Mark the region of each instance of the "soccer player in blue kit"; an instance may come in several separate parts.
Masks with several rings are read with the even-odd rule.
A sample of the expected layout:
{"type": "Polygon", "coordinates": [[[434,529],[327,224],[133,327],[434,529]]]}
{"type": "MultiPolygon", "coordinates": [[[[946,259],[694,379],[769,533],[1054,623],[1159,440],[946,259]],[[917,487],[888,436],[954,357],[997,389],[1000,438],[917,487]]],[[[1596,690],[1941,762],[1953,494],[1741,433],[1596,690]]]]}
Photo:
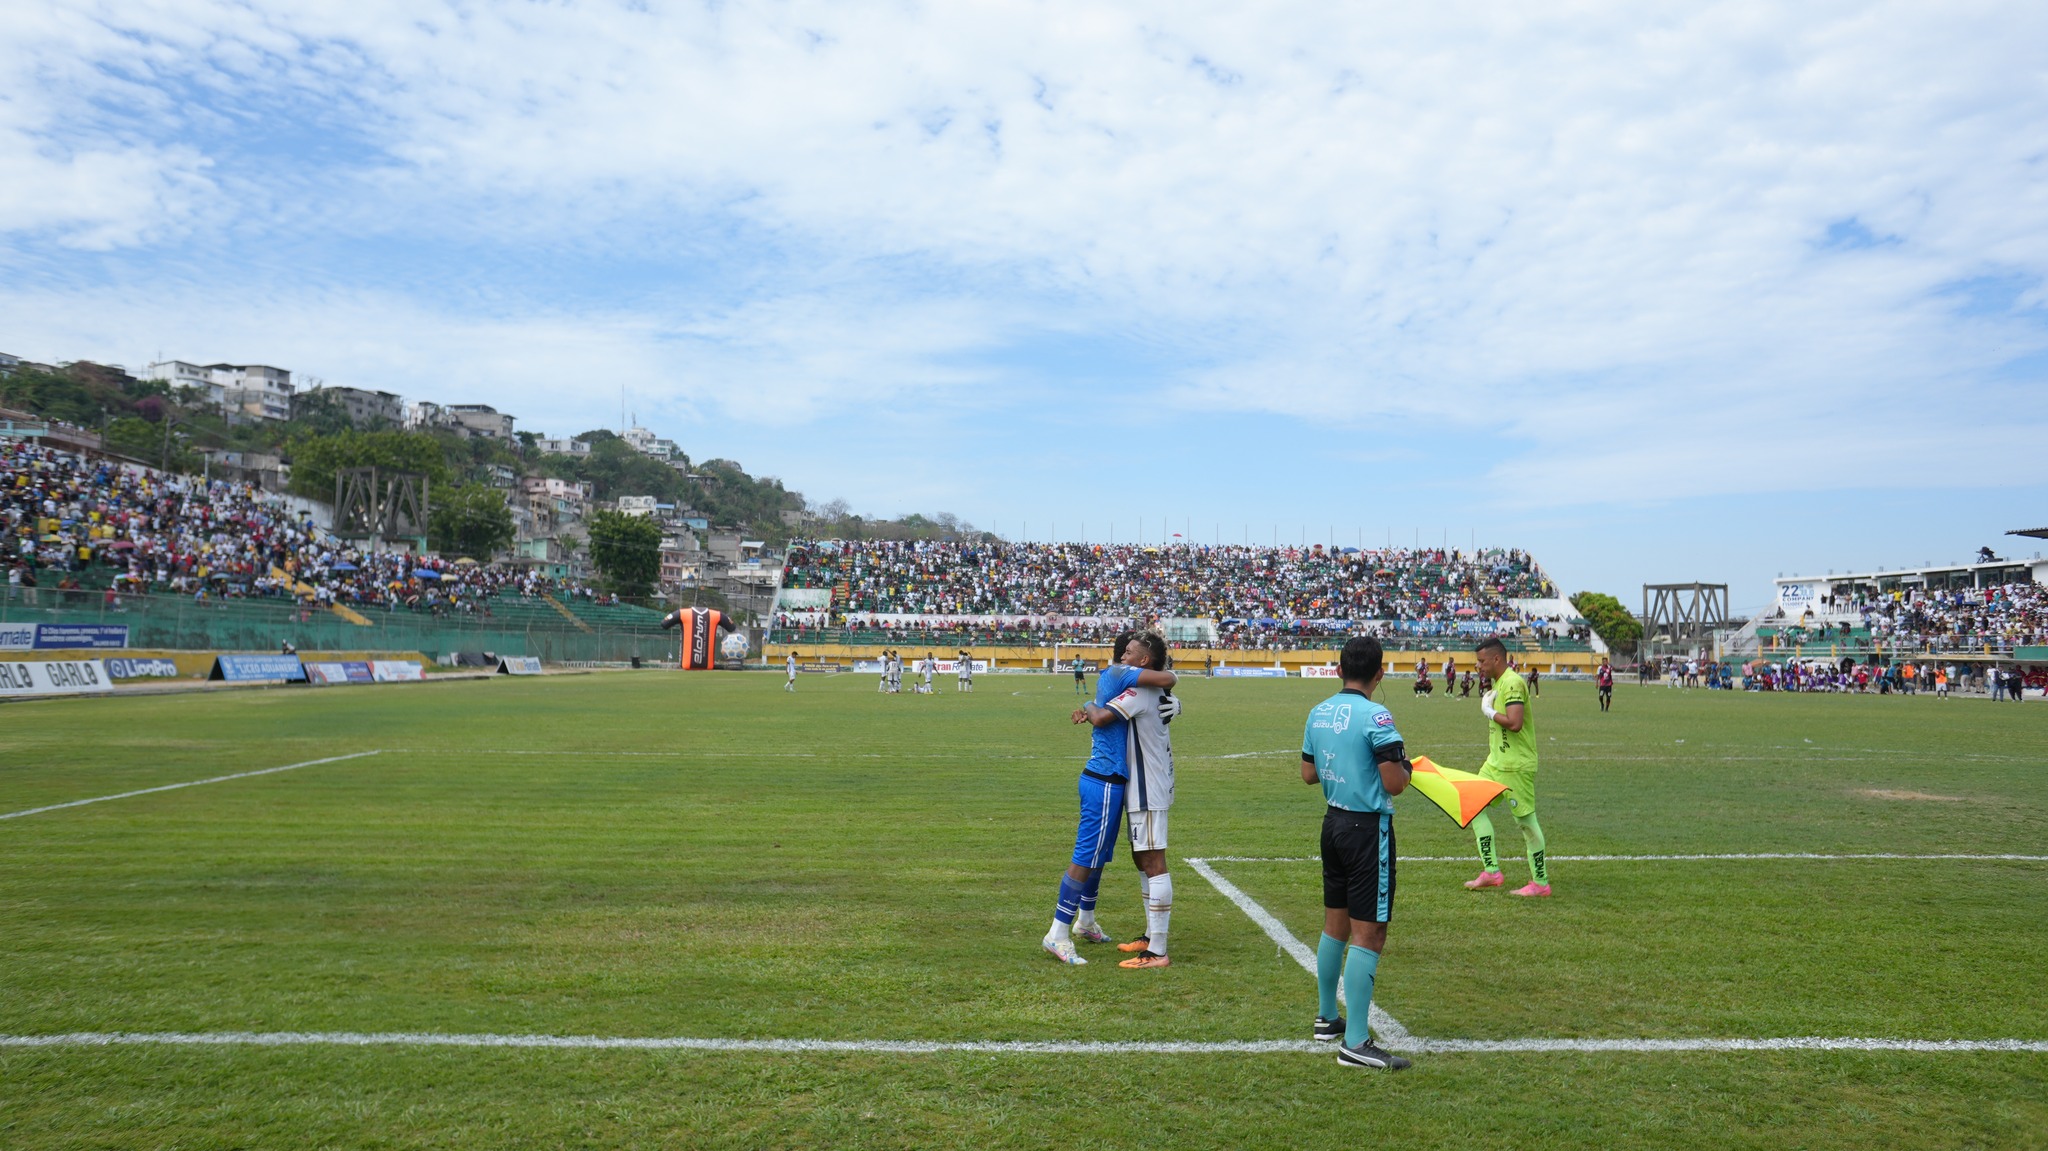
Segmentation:
{"type": "Polygon", "coordinates": [[[1124,810],[1125,789],[1128,783],[1127,744],[1128,719],[1107,704],[1134,686],[1172,688],[1178,679],[1171,671],[1149,669],[1150,653],[1143,640],[1125,635],[1122,658],[1099,671],[1096,697],[1071,713],[1073,723],[1093,725],[1090,755],[1079,780],[1080,816],[1072,859],[1060,882],[1054,921],[1041,946],[1063,964],[1084,965],[1087,961],[1075,952],[1074,935],[1092,942],[1109,942],[1109,938],[1092,921],[1103,867],[1111,860],[1124,810]]]}

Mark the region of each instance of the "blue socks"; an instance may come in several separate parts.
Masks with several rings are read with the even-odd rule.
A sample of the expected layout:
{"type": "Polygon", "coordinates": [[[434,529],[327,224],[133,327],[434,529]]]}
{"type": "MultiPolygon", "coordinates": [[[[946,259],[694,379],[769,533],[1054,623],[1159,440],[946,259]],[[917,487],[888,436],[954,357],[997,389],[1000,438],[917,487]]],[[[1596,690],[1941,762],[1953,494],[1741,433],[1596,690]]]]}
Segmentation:
{"type": "Polygon", "coordinates": [[[1317,977],[1319,992],[1319,1016],[1327,1020],[1334,1020],[1339,1016],[1338,987],[1345,957],[1346,943],[1324,933],[1320,939],[1317,950],[1317,977]]]}
{"type": "MultiPolygon", "coordinates": [[[[1379,953],[1355,946],[1348,946],[1348,958],[1343,973],[1344,990],[1349,1012],[1346,1029],[1345,1045],[1354,1047],[1369,1037],[1368,1017],[1374,988],[1379,953]]],[[[1319,978],[1322,965],[1319,961],[1319,978]]]]}
{"type": "Polygon", "coordinates": [[[1084,898],[1084,888],[1063,873],[1060,882],[1055,918],[1057,922],[1071,925],[1074,921],[1084,898]]]}
{"type": "Polygon", "coordinates": [[[1103,869],[1097,869],[1080,889],[1079,898],[1079,910],[1085,923],[1092,924],[1103,873],[1103,869]]]}

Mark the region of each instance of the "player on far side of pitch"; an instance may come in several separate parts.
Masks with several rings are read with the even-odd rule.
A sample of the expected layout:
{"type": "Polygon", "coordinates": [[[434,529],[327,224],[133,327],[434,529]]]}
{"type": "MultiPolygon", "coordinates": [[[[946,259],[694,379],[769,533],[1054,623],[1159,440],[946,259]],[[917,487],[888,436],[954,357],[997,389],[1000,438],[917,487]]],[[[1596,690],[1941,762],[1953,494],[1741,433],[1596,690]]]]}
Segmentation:
{"type": "MultiPolygon", "coordinates": [[[[1504,643],[1492,636],[1475,646],[1475,660],[1482,675],[1492,677],[1493,687],[1482,696],[1481,709],[1488,726],[1488,754],[1479,775],[1507,786],[1502,794],[1523,835],[1532,874],[1531,883],[1510,893],[1524,897],[1547,897],[1552,894],[1547,871],[1546,841],[1536,811],[1536,780],[1538,759],[1529,689],[1520,674],[1509,667],[1504,643]]],[[[1463,886],[1474,891],[1505,885],[1498,857],[1494,826],[1487,811],[1481,810],[1471,823],[1482,862],[1482,872],[1463,886]]]]}
{"type": "Polygon", "coordinates": [[[1318,1041],[1341,1040],[1338,1053],[1342,1066],[1401,1070],[1411,1063],[1373,1044],[1368,1023],[1378,964],[1385,946],[1396,886],[1396,854],[1392,796],[1406,790],[1413,771],[1389,709],[1369,698],[1384,676],[1384,653],[1378,640],[1361,636],[1348,639],[1338,660],[1343,689],[1310,710],[1304,732],[1300,769],[1303,783],[1321,786],[1326,805],[1321,832],[1325,921],[1317,952],[1319,1008],[1311,1036],[1318,1041]],[[1340,979],[1351,1017],[1337,1015],[1340,979]]]}

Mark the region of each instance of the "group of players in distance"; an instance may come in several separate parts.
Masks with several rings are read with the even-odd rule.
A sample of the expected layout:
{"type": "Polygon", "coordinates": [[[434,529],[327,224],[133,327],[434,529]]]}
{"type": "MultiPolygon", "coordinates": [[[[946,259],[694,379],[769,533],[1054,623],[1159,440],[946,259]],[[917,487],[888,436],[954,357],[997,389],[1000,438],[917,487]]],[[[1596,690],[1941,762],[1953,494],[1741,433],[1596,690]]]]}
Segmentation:
{"type": "MultiPolygon", "coordinates": [[[[901,693],[904,668],[901,653],[891,649],[883,652],[877,693],[892,694],[901,693]]],[[[922,677],[921,684],[913,682],[913,694],[934,694],[933,678],[937,669],[935,653],[928,652],[926,656],[916,662],[915,669],[922,677]]],[[[956,663],[957,690],[964,694],[973,692],[973,665],[970,652],[963,648],[956,663]]],[[[786,657],[785,692],[795,692],[800,663],[800,654],[792,650],[786,657]]]]}
{"type": "MultiPolygon", "coordinates": [[[[1318,1008],[1311,1035],[1318,1041],[1337,1041],[1341,1066],[1399,1070],[1410,1062],[1374,1044],[1366,1023],[1395,893],[1396,859],[1392,797],[1407,789],[1413,770],[1391,711],[1371,698],[1386,674],[1382,645],[1371,637],[1353,637],[1338,659],[1342,690],[1311,708],[1304,729],[1300,773],[1304,784],[1320,785],[1326,805],[1321,832],[1325,921],[1317,950],[1318,1008]],[[1352,1016],[1337,1013],[1340,982],[1352,1016]]],[[[1103,868],[1113,859],[1119,820],[1127,822],[1147,920],[1146,933],[1118,948],[1133,955],[1119,964],[1128,969],[1166,968],[1172,893],[1165,855],[1174,781],[1169,725],[1180,710],[1165,641],[1156,632],[1134,631],[1117,637],[1111,664],[1101,671],[1094,699],[1072,712],[1073,723],[1092,725],[1091,753],[1079,779],[1080,812],[1074,850],[1059,884],[1054,920],[1041,946],[1062,964],[1085,965],[1075,944],[1112,942],[1094,917],[1103,868]]],[[[1510,667],[1504,644],[1491,637],[1474,648],[1478,670],[1494,684],[1480,699],[1488,730],[1488,756],[1480,775],[1506,785],[1503,795],[1522,832],[1534,879],[1514,896],[1550,896],[1544,836],[1535,811],[1536,744],[1528,684],[1510,667]]],[[[1465,888],[1478,891],[1504,885],[1491,819],[1483,810],[1472,822],[1483,869],[1465,888]]]]}

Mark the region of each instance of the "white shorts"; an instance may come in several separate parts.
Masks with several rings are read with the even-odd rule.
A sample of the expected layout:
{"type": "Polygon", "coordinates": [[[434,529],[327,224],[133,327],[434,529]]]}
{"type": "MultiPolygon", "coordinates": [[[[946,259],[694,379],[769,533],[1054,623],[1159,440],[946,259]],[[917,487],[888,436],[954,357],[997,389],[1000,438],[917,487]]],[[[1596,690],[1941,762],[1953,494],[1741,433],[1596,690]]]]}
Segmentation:
{"type": "Polygon", "coordinates": [[[1128,810],[1130,849],[1135,851],[1166,850],[1169,810],[1128,810]]]}

